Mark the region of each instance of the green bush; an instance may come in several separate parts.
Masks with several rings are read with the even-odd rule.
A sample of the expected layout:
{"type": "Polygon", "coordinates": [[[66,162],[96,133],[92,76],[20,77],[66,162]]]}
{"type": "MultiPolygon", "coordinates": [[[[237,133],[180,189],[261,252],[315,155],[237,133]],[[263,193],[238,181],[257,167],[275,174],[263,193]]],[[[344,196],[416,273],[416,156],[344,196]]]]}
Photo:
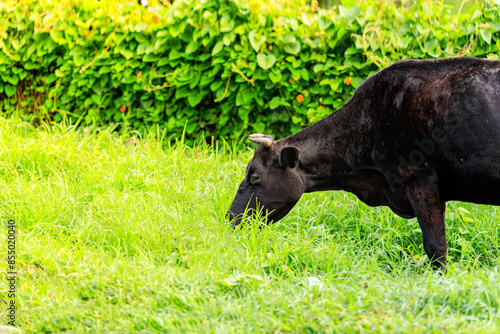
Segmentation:
{"type": "Polygon", "coordinates": [[[70,0],[56,1],[0,1],[0,111],[7,114],[18,113],[41,120],[48,119],[58,121],[65,119],[78,124],[98,124],[115,123],[140,130],[157,125],[169,134],[178,135],[184,130],[191,139],[202,134],[226,138],[238,138],[249,132],[267,132],[279,137],[292,133],[316,121],[342,106],[367,76],[398,60],[409,58],[441,58],[461,55],[498,58],[500,21],[498,0],[481,2],[461,14],[453,14],[451,7],[432,1],[396,4],[381,0],[369,0],[351,7],[337,6],[329,10],[313,11],[305,7],[287,8],[255,0],[176,0],[173,5],[162,7],[153,4],[148,8],[132,2],[90,0],[85,2],[70,0]]]}

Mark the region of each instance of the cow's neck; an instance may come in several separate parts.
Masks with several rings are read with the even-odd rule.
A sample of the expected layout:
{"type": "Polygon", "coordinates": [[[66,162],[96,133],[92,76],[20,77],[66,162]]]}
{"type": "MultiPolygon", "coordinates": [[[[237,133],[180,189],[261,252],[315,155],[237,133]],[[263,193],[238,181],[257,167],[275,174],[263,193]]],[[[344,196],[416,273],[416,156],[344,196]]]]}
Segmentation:
{"type": "Polygon", "coordinates": [[[355,191],[360,185],[359,175],[360,171],[370,169],[372,162],[370,157],[371,149],[372,127],[373,121],[365,110],[368,110],[367,102],[357,101],[353,98],[342,108],[330,115],[294,135],[283,140],[284,146],[290,145],[298,148],[300,153],[300,162],[299,166],[305,174],[306,182],[306,192],[325,190],[340,190],[355,191]]]}

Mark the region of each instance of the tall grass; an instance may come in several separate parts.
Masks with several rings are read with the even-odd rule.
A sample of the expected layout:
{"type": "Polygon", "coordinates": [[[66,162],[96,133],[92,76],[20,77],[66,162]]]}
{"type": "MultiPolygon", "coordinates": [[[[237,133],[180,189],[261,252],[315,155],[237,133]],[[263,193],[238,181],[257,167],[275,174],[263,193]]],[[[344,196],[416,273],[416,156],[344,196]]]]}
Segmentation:
{"type": "MultiPolygon", "coordinates": [[[[110,130],[93,128],[79,130],[63,125],[35,129],[17,120],[0,118],[0,208],[3,221],[14,219],[18,226],[18,325],[27,333],[312,333],[364,332],[439,333],[445,332],[478,333],[497,333],[500,322],[499,208],[461,203],[449,203],[447,215],[447,231],[451,264],[447,276],[436,275],[430,268],[422,248],[421,234],[416,221],[402,219],[386,208],[369,208],[350,194],[341,192],[307,193],[290,214],[279,223],[260,229],[257,223],[235,232],[226,224],[224,216],[252,154],[251,149],[236,150],[235,145],[222,144],[211,147],[201,144],[191,146],[165,142],[159,134],[152,133],[141,138],[133,133],[118,135],[110,130]],[[322,284],[310,285],[308,277],[317,277],[322,284]]],[[[6,254],[6,232],[3,228],[0,240],[0,254],[6,254]]],[[[6,300],[6,280],[0,280],[1,300],[6,300]]]]}

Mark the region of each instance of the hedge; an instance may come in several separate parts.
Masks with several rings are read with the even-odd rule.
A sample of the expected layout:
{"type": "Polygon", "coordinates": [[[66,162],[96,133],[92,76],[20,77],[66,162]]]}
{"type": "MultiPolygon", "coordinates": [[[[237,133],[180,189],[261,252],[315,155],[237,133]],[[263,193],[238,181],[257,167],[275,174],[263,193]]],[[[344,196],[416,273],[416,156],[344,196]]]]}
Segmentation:
{"type": "Polygon", "coordinates": [[[367,76],[398,60],[409,58],[438,58],[458,56],[474,56],[498,59],[500,40],[497,33],[500,29],[499,0],[479,2],[465,13],[454,14],[451,7],[429,0],[416,3],[368,0],[348,8],[340,5],[328,10],[313,11],[307,8],[286,8],[256,0],[178,0],[164,7],[152,2],[146,7],[137,2],[89,0],[85,1],[63,0],[59,1],[5,0],[0,3],[0,111],[7,115],[18,113],[39,120],[70,121],[76,124],[97,124],[118,123],[122,126],[142,130],[157,126],[173,136],[185,131],[190,139],[202,135],[220,138],[238,138],[250,132],[267,132],[279,137],[295,132],[341,107],[367,76]]]}

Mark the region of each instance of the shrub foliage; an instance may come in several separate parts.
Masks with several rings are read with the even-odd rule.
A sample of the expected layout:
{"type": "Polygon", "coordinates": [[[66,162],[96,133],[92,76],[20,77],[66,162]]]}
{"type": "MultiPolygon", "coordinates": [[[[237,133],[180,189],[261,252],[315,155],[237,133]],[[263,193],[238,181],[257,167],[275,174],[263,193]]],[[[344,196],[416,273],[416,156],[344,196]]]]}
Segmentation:
{"type": "Polygon", "coordinates": [[[118,122],[139,130],[158,125],[169,134],[178,134],[185,130],[190,138],[202,134],[235,139],[249,132],[266,132],[279,136],[288,135],[321,118],[342,106],[366,77],[395,61],[408,58],[438,58],[458,56],[472,56],[498,58],[500,39],[497,33],[500,29],[499,0],[479,2],[465,13],[455,14],[451,7],[430,0],[414,3],[370,0],[354,5],[338,6],[328,10],[313,11],[307,8],[286,8],[256,0],[178,0],[165,8],[155,4],[146,8],[137,2],[64,0],[60,1],[12,0],[0,2],[0,110],[7,114],[17,112],[40,119],[69,120],[81,124],[118,122]]]}

